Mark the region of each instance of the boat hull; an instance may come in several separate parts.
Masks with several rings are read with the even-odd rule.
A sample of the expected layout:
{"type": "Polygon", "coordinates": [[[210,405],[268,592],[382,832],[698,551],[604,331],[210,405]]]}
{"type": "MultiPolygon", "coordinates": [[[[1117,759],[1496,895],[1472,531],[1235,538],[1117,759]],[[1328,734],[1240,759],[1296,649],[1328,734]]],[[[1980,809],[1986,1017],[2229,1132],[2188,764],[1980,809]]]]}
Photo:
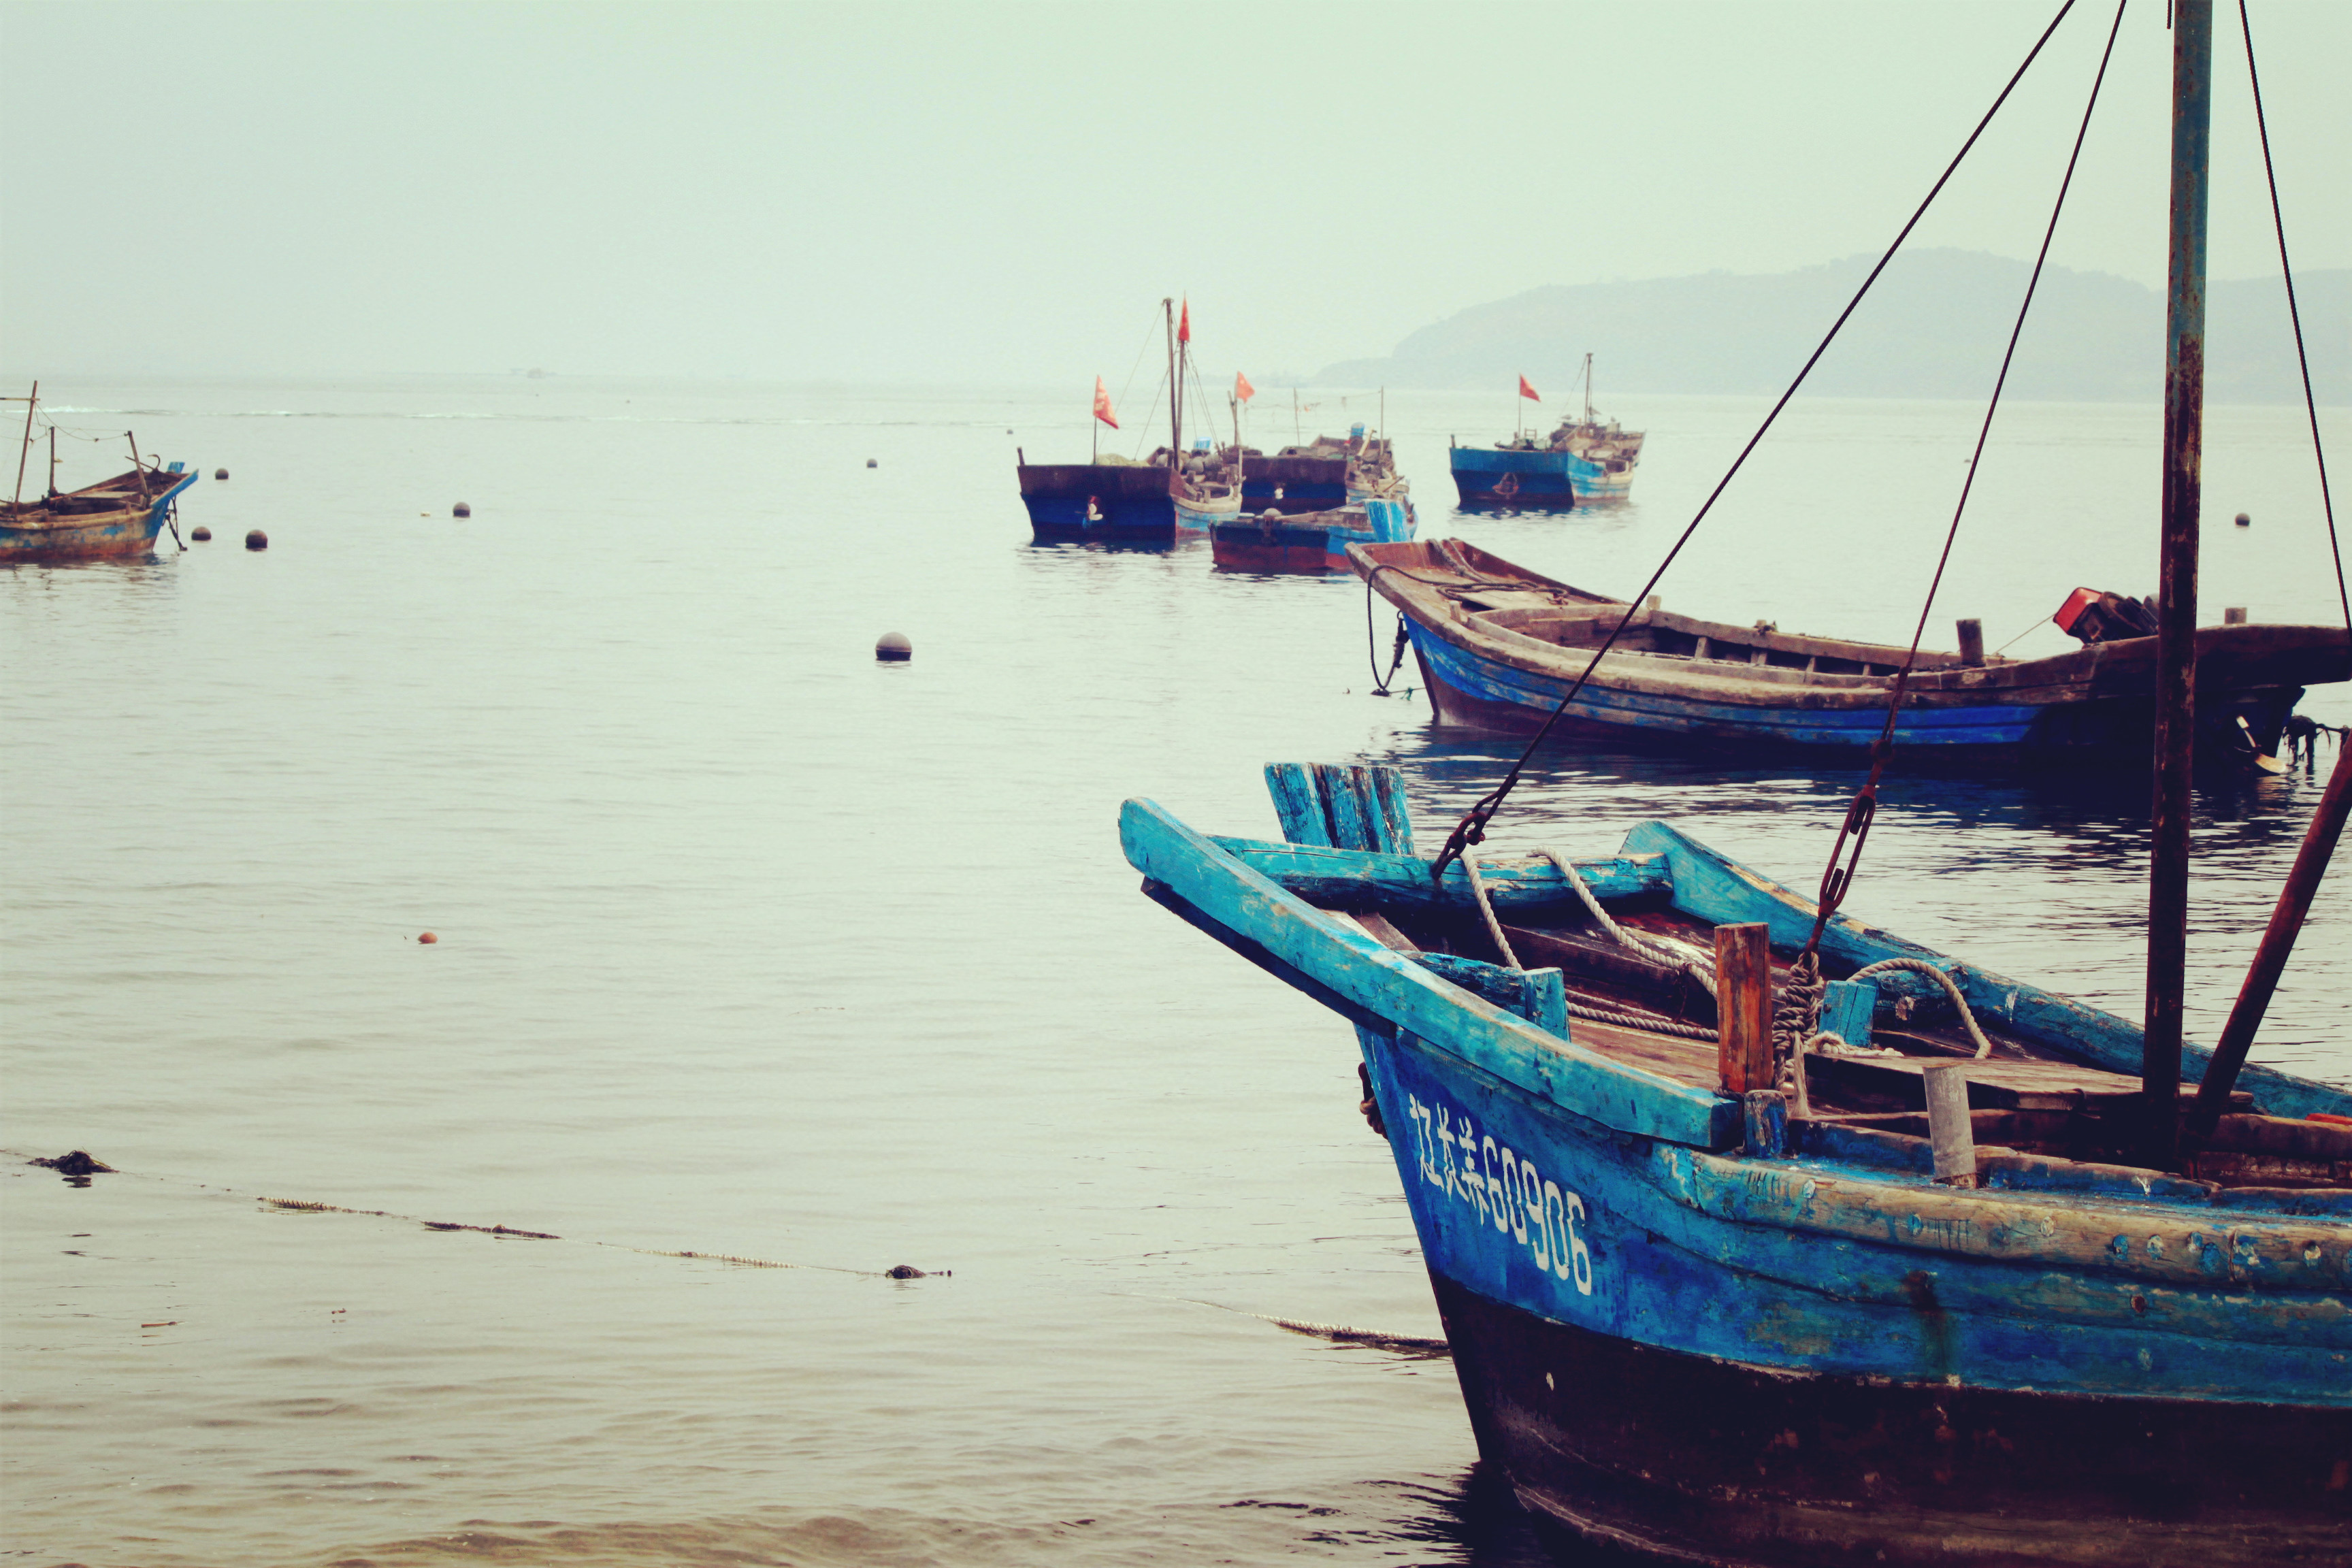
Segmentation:
{"type": "Polygon", "coordinates": [[[51,517],[39,507],[24,508],[25,523],[0,518],[0,563],[116,558],[151,553],[178,494],[194,481],[194,474],[178,474],[176,463],[165,475],[175,481],[163,493],[148,501],[51,517]]]}
{"type": "MultiPolygon", "coordinates": [[[[1703,1563],[1780,1568],[1853,1564],[2243,1564],[2352,1560],[2352,1336],[2338,1314],[2345,1260],[2315,1266],[2303,1289],[2216,1278],[2207,1289],[2087,1268],[2081,1257],[1955,1255],[1932,1213],[1918,1229],[1853,1222],[1855,1215],[1921,1199],[1836,1179],[1853,1171],[1717,1156],[1612,1132],[1407,1033],[1358,1031],[1483,1456],[1507,1471],[1522,1500],[1557,1531],[1703,1563]],[[1823,1235],[1781,1222],[1801,1186],[1796,1215],[1818,1212],[1823,1235]]],[[[2000,1214],[1984,1199],[1979,1223],[2035,1226],[2042,1209],[2000,1214]]]]}
{"type": "Polygon", "coordinates": [[[2352,1443],[2347,1412],[2276,1405],[2070,1396],[1778,1373],[1717,1358],[1669,1352],[1535,1316],[1433,1274],[1433,1283],[1481,1455],[1502,1469],[1544,1533],[1589,1544],[1629,1545],[1685,1563],[1780,1568],[1841,1565],[2236,1564],[2343,1562],[2352,1547],[2338,1467],[2352,1443]]]}
{"type": "Polygon", "coordinates": [[[1463,506],[1570,507],[1579,494],[1570,471],[1577,459],[1563,450],[1507,450],[1456,446],[1449,450],[1450,468],[1463,506]]]}
{"type": "Polygon", "coordinates": [[[1410,506],[1402,501],[1376,501],[1318,514],[1238,519],[1215,525],[1211,531],[1213,567],[1220,570],[1258,574],[1308,574],[1345,573],[1350,569],[1346,552],[1349,544],[1381,542],[1381,526],[1396,531],[1384,537],[1411,539],[1415,528],[1410,506]]]}
{"type": "MultiPolygon", "coordinates": [[[[1653,739],[1812,752],[1864,752],[1880,735],[1885,710],[1763,710],[1588,685],[1553,732],[1618,741],[1653,739]]],[[[2003,760],[2034,756],[2147,754],[2153,731],[2153,704],[2147,698],[2116,697],[2044,705],[1990,703],[1977,707],[1906,708],[1894,732],[1897,746],[1932,749],[1939,755],[2003,760]]],[[[1412,644],[1437,720],[1447,726],[1493,732],[1529,733],[1543,726],[1570,685],[1476,657],[1409,621],[1412,644]]],[[[2274,754],[2284,724],[2304,695],[2304,687],[2266,685],[2211,690],[2199,716],[2200,746],[2212,755],[2274,754]]]]}
{"type": "Polygon", "coordinates": [[[1018,468],[1020,490],[1035,538],[1042,541],[1080,539],[1172,540],[1178,528],[1175,504],[1169,492],[1165,468],[1130,465],[1022,465],[1018,468]]]}
{"type": "Polygon", "coordinates": [[[1292,457],[1251,457],[1247,461],[1243,491],[1244,510],[1255,514],[1271,509],[1286,514],[1303,514],[1336,510],[1348,503],[1348,457],[1342,453],[1327,458],[1292,457]]]}

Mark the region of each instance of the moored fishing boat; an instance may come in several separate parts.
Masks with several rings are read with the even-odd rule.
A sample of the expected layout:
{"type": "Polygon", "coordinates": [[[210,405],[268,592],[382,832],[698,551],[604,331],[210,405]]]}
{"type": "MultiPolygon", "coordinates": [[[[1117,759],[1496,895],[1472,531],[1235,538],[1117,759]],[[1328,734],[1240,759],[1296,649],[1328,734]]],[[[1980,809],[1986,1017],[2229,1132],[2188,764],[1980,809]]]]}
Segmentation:
{"type": "MultiPolygon", "coordinates": [[[[1906,659],[1902,647],[1706,621],[1645,602],[1638,607],[1532,572],[1457,540],[1351,545],[1349,565],[1402,613],[1439,722],[1489,731],[1527,731],[1543,725],[1572,686],[1582,685],[1555,728],[1565,733],[1855,752],[1876,740],[1888,694],[1906,659]],[[1614,647],[1596,664],[1595,653],[1615,633],[1614,647]]],[[[1953,760],[2145,758],[2155,717],[2158,638],[2095,608],[2116,596],[2077,593],[2060,606],[2070,628],[2089,640],[2076,651],[2022,661],[1985,655],[1964,622],[1962,652],[1920,652],[1906,680],[1895,741],[1953,760]]],[[[2197,629],[2198,725],[2210,759],[2275,757],[2284,726],[2308,686],[2352,679],[2352,633],[2342,627],[2235,624],[2197,629]]]]}
{"type": "Polygon", "coordinates": [[[1393,450],[1386,437],[1368,434],[1364,424],[1357,423],[1345,439],[1321,436],[1307,443],[1286,446],[1271,454],[1247,451],[1244,511],[1256,515],[1268,509],[1289,514],[1333,510],[1377,498],[1392,498],[1405,494],[1405,482],[1397,472],[1393,450]]]}
{"type": "Polygon", "coordinates": [[[1257,515],[1216,524],[1211,531],[1213,566],[1221,570],[1255,573],[1322,574],[1350,569],[1345,552],[1350,544],[1412,539],[1417,524],[1409,500],[1373,500],[1361,504],[1322,512],[1286,515],[1269,508],[1257,515]]]}
{"type": "MultiPolygon", "coordinates": [[[[1591,354],[1586,354],[1582,375],[1585,395],[1582,417],[1567,419],[1542,439],[1524,428],[1491,447],[1465,446],[1449,439],[1449,465],[1464,508],[1497,506],[1524,510],[1565,510],[1581,502],[1624,500],[1628,496],[1644,438],[1643,432],[1626,432],[1614,421],[1601,421],[1591,401],[1591,354]]],[[[1517,383],[1521,400],[1539,400],[1539,395],[1524,375],[1517,383]]]]}
{"type": "MultiPolygon", "coordinates": [[[[1615,855],[1501,858],[1473,869],[1422,858],[1391,769],[1269,767],[1287,844],[1204,837],[1146,799],[1122,808],[1121,844],[1155,900],[1358,1025],[1368,1115],[1391,1142],[1479,1445],[1541,1524],[1568,1537],[1711,1564],[2249,1564],[2352,1558],[2352,1093],[2272,1070],[2242,1068],[2209,1136],[2172,1170],[2140,1161],[2142,1033],[2122,1019],[1839,915],[1821,933],[1821,1033],[1775,1056],[1767,964],[1782,994],[1817,911],[1810,901],[1663,823],[1634,827],[1615,855]],[[1958,1121],[1933,1076],[1964,1079],[1958,1121]]],[[[2188,1078],[2201,1077],[2211,1053],[2188,1047],[2188,1078]]]]}
{"type": "Polygon", "coordinates": [[[17,479],[17,498],[0,505],[0,563],[58,561],[146,553],[172,517],[177,497],[199,477],[177,461],[159,468],[141,458],[131,437],[132,468],[95,484],[62,493],[55,489],[55,431],[51,431],[50,477],[45,496],[31,502],[21,500],[24,471],[33,442],[33,421],[38,404],[37,382],[29,397],[17,479]]]}

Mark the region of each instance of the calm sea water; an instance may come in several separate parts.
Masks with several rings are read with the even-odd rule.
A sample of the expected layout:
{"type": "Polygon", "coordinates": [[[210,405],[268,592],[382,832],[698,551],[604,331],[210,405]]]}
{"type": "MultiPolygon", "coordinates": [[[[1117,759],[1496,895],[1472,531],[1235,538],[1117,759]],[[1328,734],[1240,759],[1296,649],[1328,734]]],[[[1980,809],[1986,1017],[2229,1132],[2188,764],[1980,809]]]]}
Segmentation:
{"type": "MultiPolygon", "coordinates": [[[[184,498],[215,541],[139,563],[0,572],[0,822],[5,834],[5,1547],[14,1561],[107,1564],[1381,1563],[1525,1564],[1538,1554],[1476,1458],[1447,1363],[1292,1335],[1265,1317],[1438,1332],[1387,1148],[1358,1119],[1349,1030],[1138,898],[1113,828],[1119,799],[1148,793],[1210,830],[1275,835],[1257,770],[1268,759],[1393,761],[1435,829],[1492,782],[1507,749],[1433,736],[1423,701],[1371,696],[1360,584],[1215,574],[1203,545],[1161,552],[1031,544],[1010,468],[1085,450],[1078,410],[1029,397],[543,381],[49,386],[60,421],[233,474],[184,498]],[[79,1188],[21,1161],[76,1147],[121,1169],[79,1188]],[[913,638],[911,665],[874,664],[884,630],[913,638]]],[[[1920,940],[2136,1014],[2146,786],[2136,779],[1935,780],[1895,781],[1849,909],[1920,940]]],[[[1973,411],[1948,405],[1801,405],[1664,586],[1668,604],[1726,619],[1903,637],[1960,479],[1973,411]]],[[[2041,620],[2073,586],[2150,587],[2155,410],[2039,406],[2003,422],[1936,625],[1969,614],[2022,654],[2065,646],[2041,620]]],[[[1385,405],[1427,522],[1586,586],[1630,593],[1761,411],[1738,402],[1630,398],[1616,412],[1653,432],[1634,506],[1566,518],[1451,518],[1444,443],[1495,437],[1504,400],[1393,394],[1385,405]]],[[[1853,774],[1588,752],[1558,757],[1498,823],[1497,844],[1610,848],[1634,821],[1663,816],[1801,886],[1816,878],[1853,774]]],[[[2292,410],[2214,411],[2204,597],[2273,620],[2335,617],[2312,469],[2292,410]]],[[[2200,800],[2191,1024],[2212,1038],[2319,788],[2294,775],[2219,786],[2200,800]]],[[[2326,886],[2257,1057],[2335,1079],[2352,1076],[2352,878],[2326,886]]],[[[1377,399],[1327,399],[1305,433],[1380,415],[1377,399]]],[[[2352,721],[2342,688],[2305,710],[2352,721]]]]}

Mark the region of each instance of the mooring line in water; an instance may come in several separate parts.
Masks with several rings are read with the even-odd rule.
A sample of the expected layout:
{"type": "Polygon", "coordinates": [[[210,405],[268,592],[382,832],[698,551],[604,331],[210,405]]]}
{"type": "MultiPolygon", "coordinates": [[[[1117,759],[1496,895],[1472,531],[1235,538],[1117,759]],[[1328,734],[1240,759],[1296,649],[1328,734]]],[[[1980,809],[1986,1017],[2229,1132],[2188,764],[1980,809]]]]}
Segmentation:
{"type": "MultiPolygon", "coordinates": [[[[952,1269],[924,1270],[904,1263],[884,1269],[857,1268],[842,1266],[788,1262],[730,1254],[686,1249],[661,1249],[572,1237],[577,1244],[614,1248],[644,1256],[717,1262],[738,1267],[775,1269],[808,1269],[898,1281],[929,1278],[952,1278],[952,1269]]],[[[565,1237],[499,1224],[488,1225],[427,1219],[383,1209],[366,1209],[313,1201],[259,1195],[253,1200],[274,1212],[338,1214],[416,1224],[435,1232],[470,1232],[505,1239],[563,1241],[565,1237]]],[[[27,1158],[21,1151],[0,1149],[0,1159],[16,1158],[28,1164],[63,1170],[79,1184],[87,1184],[90,1177],[79,1171],[127,1175],[152,1182],[193,1186],[233,1195],[236,1190],[170,1176],[120,1172],[76,1150],[75,1153],[84,1164],[68,1163],[68,1156],[57,1159],[27,1158]]]]}

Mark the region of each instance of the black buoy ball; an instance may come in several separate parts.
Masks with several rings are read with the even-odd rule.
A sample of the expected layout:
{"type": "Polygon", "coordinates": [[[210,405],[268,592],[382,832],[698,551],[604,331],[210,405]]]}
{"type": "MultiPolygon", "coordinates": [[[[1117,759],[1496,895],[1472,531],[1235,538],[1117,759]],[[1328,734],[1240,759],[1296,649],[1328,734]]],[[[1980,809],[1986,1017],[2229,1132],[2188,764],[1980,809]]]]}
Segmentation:
{"type": "Polygon", "coordinates": [[[213,536],[208,527],[199,525],[194,528],[190,536],[194,542],[209,542],[213,536]]]}
{"type": "Polygon", "coordinates": [[[2251,525],[2251,519],[2249,514],[2242,512],[2236,514],[2234,520],[2235,526],[2247,527],[2251,525]]]}
{"type": "Polygon", "coordinates": [[[879,468],[877,459],[869,458],[866,462],[866,466],[870,469],[879,468]]]}
{"type": "Polygon", "coordinates": [[[877,641],[875,651],[877,659],[885,662],[903,662],[910,659],[912,651],[910,641],[903,633],[890,632],[883,635],[877,641]]]}
{"type": "Polygon", "coordinates": [[[452,516],[456,518],[468,518],[472,515],[470,504],[461,501],[455,504],[452,510],[452,516]]]}
{"type": "Polygon", "coordinates": [[[266,531],[257,529],[248,531],[245,539],[245,547],[249,551],[262,551],[268,549],[269,542],[266,531]]]}
{"type": "Polygon", "coordinates": [[[216,481],[226,481],[229,477],[229,471],[225,468],[217,468],[215,472],[214,477],[216,481]]]}

